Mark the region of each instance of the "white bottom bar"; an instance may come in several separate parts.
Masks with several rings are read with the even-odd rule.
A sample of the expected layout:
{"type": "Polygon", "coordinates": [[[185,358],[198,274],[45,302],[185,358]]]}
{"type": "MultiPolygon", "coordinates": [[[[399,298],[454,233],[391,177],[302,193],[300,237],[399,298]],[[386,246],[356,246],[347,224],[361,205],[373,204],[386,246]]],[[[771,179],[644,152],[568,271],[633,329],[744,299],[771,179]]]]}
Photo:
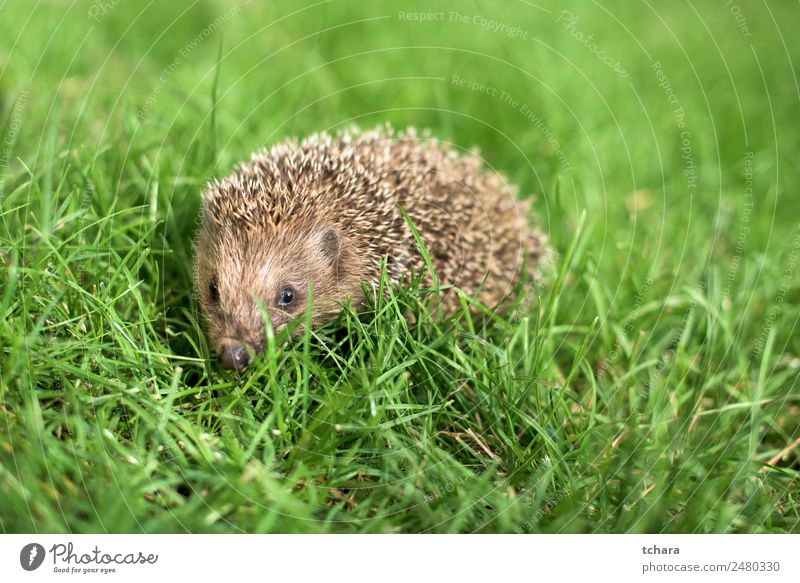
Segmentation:
{"type": "Polygon", "coordinates": [[[341,582],[378,581],[429,581],[440,582],[557,580],[606,581],[762,581],[767,582],[800,581],[800,535],[394,535],[72,535],[4,535],[0,537],[0,581],[99,580],[140,583],[143,579],[228,582],[232,580],[341,582]]]}

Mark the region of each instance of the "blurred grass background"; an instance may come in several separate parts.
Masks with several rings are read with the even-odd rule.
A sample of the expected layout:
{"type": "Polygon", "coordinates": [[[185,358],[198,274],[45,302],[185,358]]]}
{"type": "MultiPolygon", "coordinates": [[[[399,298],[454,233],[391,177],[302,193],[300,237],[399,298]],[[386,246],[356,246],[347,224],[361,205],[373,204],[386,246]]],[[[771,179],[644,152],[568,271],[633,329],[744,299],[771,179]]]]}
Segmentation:
{"type": "MultiPolygon", "coordinates": [[[[799,529],[800,341],[797,334],[800,239],[798,88],[798,3],[671,3],[385,2],[25,2],[0,3],[0,226],[3,316],[0,334],[0,526],[6,532],[239,532],[785,532],[799,529]],[[427,128],[460,148],[479,147],[484,158],[529,195],[562,260],[563,275],[541,290],[541,302],[477,329],[463,319],[444,327],[410,327],[392,310],[360,320],[347,313],[336,330],[276,347],[241,378],[221,370],[209,355],[191,286],[191,246],[199,215],[199,193],[208,178],[226,173],[251,151],[287,136],[388,122],[427,128]]],[[[394,300],[414,304],[412,290],[394,300]]]]}

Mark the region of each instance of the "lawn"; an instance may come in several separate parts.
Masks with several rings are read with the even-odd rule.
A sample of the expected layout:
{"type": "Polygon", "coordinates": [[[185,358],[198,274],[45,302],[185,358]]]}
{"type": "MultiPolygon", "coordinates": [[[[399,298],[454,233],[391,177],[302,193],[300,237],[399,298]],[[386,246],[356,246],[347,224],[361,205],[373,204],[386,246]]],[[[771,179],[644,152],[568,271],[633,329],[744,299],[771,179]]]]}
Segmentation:
{"type": "Polygon", "coordinates": [[[0,524],[2,532],[295,532],[400,533],[797,532],[800,528],[800,132],[800,10],[796,2],[599,3],[459,2],[157,2],[5,0],[0,5],[0,524]],[[511,310],[462,312],[449,319],[425,318],[432,292],[414,285],[394,292],[360,315],[346,309],[334,325],[290,338],[271,337],[267,352],[242,373],[223,370],[208,347],[192,283],[191,260],[203,186],[257,149],[288,136],[386,123],[424,128],[461,148],[475,148],[529,198],[558,255],[543,286],[523,285],[511,310]]]}

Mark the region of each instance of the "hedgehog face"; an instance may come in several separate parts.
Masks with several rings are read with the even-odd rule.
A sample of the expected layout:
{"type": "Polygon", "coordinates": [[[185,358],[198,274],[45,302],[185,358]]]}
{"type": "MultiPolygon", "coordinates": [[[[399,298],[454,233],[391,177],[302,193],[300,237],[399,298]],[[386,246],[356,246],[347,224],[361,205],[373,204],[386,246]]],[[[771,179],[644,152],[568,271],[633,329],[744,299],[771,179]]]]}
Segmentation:
{"type": "Polygon", "coordinates": [[[195,277],[199,301],[207,323],[210,343],[219,355],[223,366],[240,370],[247,366],[252,354],[263,350],[265,332],[264,311],[276,332],[308,309],[312,309],[312,319],[316,324],[336,315],[342,302],[353,291],[342,288],[341,271],[342,241],[336,229],[325,226],[309,229],[297,229],[286,223],[279,228],[249,228],[241,225],[223,226],[205,223],[200,231],[195,252],[195,277]],[[308,301],[313,293],[312,306],[308,301]]]}

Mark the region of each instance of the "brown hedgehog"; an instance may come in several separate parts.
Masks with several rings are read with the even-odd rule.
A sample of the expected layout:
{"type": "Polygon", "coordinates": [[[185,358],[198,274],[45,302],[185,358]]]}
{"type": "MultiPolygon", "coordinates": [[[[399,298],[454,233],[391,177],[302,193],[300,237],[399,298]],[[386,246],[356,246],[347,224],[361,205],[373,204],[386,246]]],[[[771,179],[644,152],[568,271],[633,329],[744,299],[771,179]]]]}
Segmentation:
{"type": "Polygon", "coordinates": [[[305,309],[311,286],[312,324],[321,324],[334,318],[348,298],[357,306],[364,300],[362,284],[375,285],[379,280],[383,259],[393,284],[403,283],[410,275],[426,271],[426,264],[402,211],[406,212],[427,249],[443,293],[444,305],[458,305],[453,285],[490,306],[502,301],[519,277],[525,253],[533,271],[548,251],[545,235],[527,226],[527,204],[515,200],[513,191],[499,174],[482,169],[476,154],[459,154],[445,144],[410,130],[396,136],[388,127],[364,132],[353,129],[333,136],[322,132],[299,142],[287,141],[255,154],[229,177],[212,183],[204,193],[203,218],[195,248],[195,277],[201,307],[206,319],[211,345],[217,350],[224,366],[241,370],[264,345],[264,324],[260,304],[268,311],[272,326],[276,331],[305,309]]]}

